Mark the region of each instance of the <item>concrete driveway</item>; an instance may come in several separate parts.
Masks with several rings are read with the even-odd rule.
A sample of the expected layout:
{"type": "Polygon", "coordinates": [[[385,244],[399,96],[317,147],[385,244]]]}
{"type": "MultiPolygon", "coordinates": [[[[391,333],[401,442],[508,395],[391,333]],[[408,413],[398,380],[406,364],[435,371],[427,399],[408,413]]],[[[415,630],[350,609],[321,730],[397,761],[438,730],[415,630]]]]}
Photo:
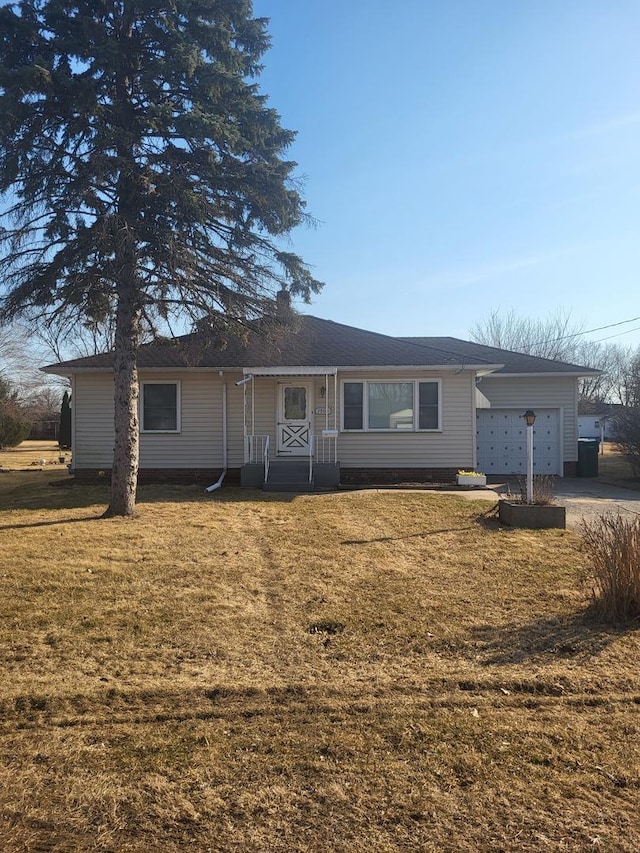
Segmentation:
{"type": "MultiPolygon", "coordinates": [[[[556,479],[555,492],[556,502],[566,507],[567,528],[577,529],[583,519],[589,520],[606,513],[640,516],[640,491],[625,488],[601,482],[596,478],[564,478],[556,479]]],[[[497,484],[490,487],[501,497],[509,492],[509,484],[497,484]]],[[[512,487],[512,491],[518,491],[518,487],[512,487]]]]}
{"type": "MultiPolygon", "coordinates": [[[[567,528],[576,530],[583,519],[589,520],[606,513],[640,515],[640,491],[633,490],[604,483],[595,478],[557,478],[555,489],[556,502],[566,507],[567,528]]],[[[495,483],[484,489],[471,489],[467,491],[456,491],[452,493],[469,500],[481,500],[494,501],[509,494],[519,493],[519,486],[515,483],[495,483]]]]}
{"type": "Polygon", "coordinates": [[[573,529],[577,527],[582,519],[588,520],[594,517],[607,513],[636,516],[640,515],[640,491],[633,490],[604,483],[594,478],[560,478],[556,484],[556,500],[567,508],[567,526],[573,529]]]}

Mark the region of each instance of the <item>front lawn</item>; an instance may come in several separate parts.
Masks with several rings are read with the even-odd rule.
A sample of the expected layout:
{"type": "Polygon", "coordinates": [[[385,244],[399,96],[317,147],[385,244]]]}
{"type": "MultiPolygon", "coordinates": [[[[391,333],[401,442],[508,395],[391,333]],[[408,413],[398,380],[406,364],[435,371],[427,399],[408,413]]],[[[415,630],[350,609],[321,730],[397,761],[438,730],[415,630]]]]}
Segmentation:
{"type": "Polygon", "coordinates": [[[101,519],[107,488],[49,486],[64,475],[48,471],[0,474],[0,709],[0,836],[3,850],[92,851],[440,851],[639,850],[640,633],[628,626],[613,629],[587,621],[574,576],[585,559],[578,536],[568,531],[503,530],[485,514],[488,504],[424,492],[351,492],[293,497],[226,488],[206,498],[197,487],[142,487],[136,520],[101,519]]]}

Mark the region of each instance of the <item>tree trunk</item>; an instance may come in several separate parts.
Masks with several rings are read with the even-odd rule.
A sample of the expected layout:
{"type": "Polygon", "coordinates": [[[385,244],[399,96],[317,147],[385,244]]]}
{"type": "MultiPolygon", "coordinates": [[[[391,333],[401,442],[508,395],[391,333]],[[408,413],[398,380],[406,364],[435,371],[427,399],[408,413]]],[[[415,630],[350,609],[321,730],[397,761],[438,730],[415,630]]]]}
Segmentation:
{"type": "Polygon", "coordinates": [[[134,286],[121,289],[118,300],[116,319],[114,363],[114,419],[115,437],[111,483],[111,500],[104,517],[135,515],[135,508],[139,458],[139,416],[138,412],[139,390],[137,371],[137,356],[139,344],[140,316],[134,286]]]}

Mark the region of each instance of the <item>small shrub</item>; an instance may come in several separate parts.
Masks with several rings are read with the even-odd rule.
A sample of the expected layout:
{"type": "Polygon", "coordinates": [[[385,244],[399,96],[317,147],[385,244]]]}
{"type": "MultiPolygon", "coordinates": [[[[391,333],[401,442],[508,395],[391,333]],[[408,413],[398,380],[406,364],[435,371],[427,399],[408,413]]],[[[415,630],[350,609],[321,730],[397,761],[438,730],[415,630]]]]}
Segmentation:
{"type": "Polygon", "coordinates": [[[4,447],[15,447],[27,438],[31,428],[31,424],[26,416],[19,400],[18,392],[12,388],[11,384],[0,375],[0,450],[4,447]]]}
{"type": "Polygon", "coordinates": [[[0,448],[5,447],[14,447],[18,445],[28,437],[31,427],[31,423],[18,414],[15,415],[0,408],[0,448]]]}
{"type": "MultiPolygon", "coordinates": [[[[545,506],[554,504],[555,500],[555,478],[553,475],[541,474],[535,474],[533,478],[533,495],[532,504],[545,506]]],[[[514,496],[516,500],[520,500],[523,504],[527,502],[527,477],[522,475],[518,477],[518,487],[519,493],[514,496]]]]}
{"type": "Polygon", "coordinates": [[[65,391],[62,399],[60,415],[59,444],[59,448],[70,448],[72,439],[72,423],[70,401],[69,393],[65,391]]]}
{"type": "Polygon", "coordinates": [[[619,448],[630,464],[635,477],[640,477],[640,408],[630,408],[619,410],[613,422],[613,437],[619,448]]]}
{"type": "Polygon", "coordinates": [[[607,620],[616,621],[640,617],[640,516],[630,518],[610,514],[601,516],[592,522],[583,521],[581,527],[584,543],[592,563],[586,570],[583,580],[591,590],[593,609],[597,615],[607,620]]]}

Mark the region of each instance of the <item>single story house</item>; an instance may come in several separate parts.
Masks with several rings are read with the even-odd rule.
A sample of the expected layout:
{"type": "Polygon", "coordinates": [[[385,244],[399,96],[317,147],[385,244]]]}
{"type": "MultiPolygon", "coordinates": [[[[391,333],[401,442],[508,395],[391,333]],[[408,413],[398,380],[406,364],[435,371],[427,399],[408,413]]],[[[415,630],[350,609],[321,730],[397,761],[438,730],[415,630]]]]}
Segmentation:
{"type": "Polygon", "coordinates": [[[610,440],[612,425],[608,416],[596,415],[581,415],[578,419],[578,424],[579,438],[585,438],[603,440],[610,440]]]}
{"type": "MultiPolygon", "coordinates": [[[[320,485],[369,483],[454,481],[457,469],[474,469],[492,476],[526,472],[524,410],[535,409],[535,471],[563,476],[574,474],[577,457],[577,378],[597,372],[583,367],[509,352],[449,337],[391,337],[307,315],[295,315],[292,324],[275,328],[268,337],[251,333],[245,343],[233,337],[223,346],[196,334],[142,346],[139,351],[140,413],[140,479],[196,479],[213,483],[224,471],[229,481],[274,488],[297,482],[320,485]]],[[[112,355],[107,353],[48,366],[46,372],[70,377],[72,388],[72,442],[74,471],[78,478],[91,478],[110,468],[113,448],[113,386],[112,355]]]]}
{"type": "Polygon", "coordinates": [[[578,432],[579,438],[599,439],[601,441],[608,440],[612,440],[614,436],[616,423],[616,418],[620,412],[624,411],[625,407],[619,404],[613,404],[601,403],[591,407],[588,411],[579,410],[578,419],[578,432]]]}

